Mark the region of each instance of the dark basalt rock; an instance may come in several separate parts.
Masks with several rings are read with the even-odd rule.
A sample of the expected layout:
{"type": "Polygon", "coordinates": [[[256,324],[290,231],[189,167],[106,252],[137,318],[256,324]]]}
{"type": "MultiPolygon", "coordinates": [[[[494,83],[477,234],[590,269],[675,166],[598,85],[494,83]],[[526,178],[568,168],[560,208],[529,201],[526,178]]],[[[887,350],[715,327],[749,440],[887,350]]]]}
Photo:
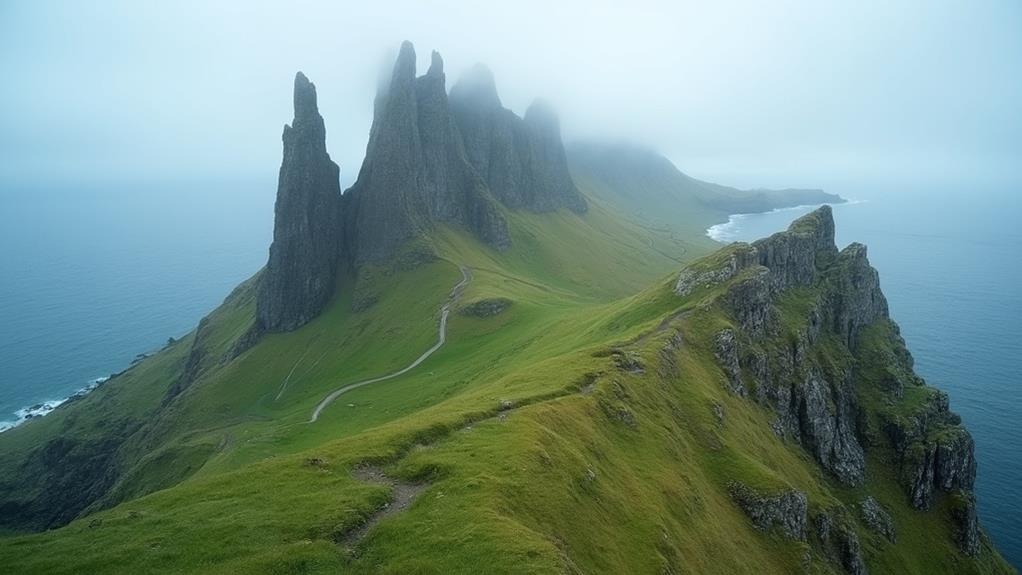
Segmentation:
{"type": "Polygon", "coordinates": [[[963,553],[970,556],[977,556],[980,551],[980,530],[977,515],[974,494],[966,492],[957,493],[951,508],[951,514],[954,530],[954,535],[956,542],[963,553]]]}
{"type": "Polygon", "coordinates": [[[702,270],[687,268],[680,273],[675,285],[675,293],[680,296],[686,296],[698,289],[703,289],[713,287],[731,279],[740,271],[758,264],[759,254],[753,247],[737,244],[738,246],[728,257],[722,267],[702,270]]]}
{"type": "Polygon", "coordinates": [[[793,388],[802,443],[814,456],[821,465],[844,483],[850,485],[859,485],[865,481],[865,455],[857,437],[856,415],[858,411],[850,378],[846,378],[838,384],[826,381],[822,373],[814,369],[810,369],[804,384],[793,388]]]}
{"type": "Polygon", "coordinates": [[[867,575],[868,571],[863,558],[861,545],[853,528],[841,513],[821,513],[815,517],[816,536],[827,555],[836,562],[848,573],[852,575],[867,575]]]}
{"type": "Polygon", "coordinates": [[[949,493],[961,490],[971,492],[974,486],[976,473],[976,464],[973,439],[967,430],[961,426],[961,419],[950,410],[947,394],[931,388],[929,398],[912,413],[889,419],[885,425],[885,430],[898,456],[902,481],[908,493],[911,504],[918,509],[928,509],[932,504],[938,490],[949,493]]]}
{"type": "Polygon", "coordinates": [[[888,303],[880,288],[878,272],[868,262],[866,245],[852,243],[839,253],[835,264],[827,275],[828,286],[823,307],[825,314],[824,320],[832,331],[838,334],[847,347],[854,351],[860,329],[878,320],[889,317],[888,303]]]}
{"type": "Polygon", "coordinates": [[[772,291],[777,292],[793,287],[811,285],[817,278],[817,262],[825,263],[837,254],[833,216],[830,206],[826,205],[798,219],[790,225],[788,230],[757,241],[752,244],[759,256],[759,264],[770,270],[769,281],[772,291]]]}
{"type": "MultiPolygon", "coordinates": [[[[779,436],[795,438],[837,480],[849,486],[861,485],[866,477],[864,445],[882,444],[881,431],[887,436],[909,500],[916,509],[928,509],[940,492],[954,498],[952,509],[956,540],[965,554],[976,554],[980,547],[980,533],[972,494],[976,471],[973,440],[957,415],[949,411],[947,395],[926,385],[912,370],[912,359],[892,321],[876,270],[869,263],[865,246],[853,243],[839,252],[834,244],[834,224],[830,207],[825,206],[795,221],[788,230],[748,245],[734,245],[730,256],[691,267],[680,274],[674,291],[682,297],[707,286],[726,284],[719,302],[734,320],[735,328],[717,332],[712,349],[725,374],[729,390],[739,394],[744,390],[778,414],[772,427],[779,436]],[[873,419],[866,418],[858,400],[857,381],[872,382],[884,397],[873,419]],[[784,294],[799,288],[800,317],[789,317],[793,309],[784,294]],[[926,400],[903,403],[908,387],[926,400]],[[867,340],[861,337],[865,328],[883,323],[867,340]]],[[[832,553],[851,574],[864,572],[858,541],[850,527],[831,532],[824,526],[832,553]]],[[[893,543],[896,534],[889,514],[870,497],[859,505],[864,524],[893,543]]]]}
{"type": "Polygon", "coordinates": [[[744,335],[725,338],[718,334],[715,352],[727,375],[730,388],[737,393],[747,388],[740,379],[743,369],[752,376],[757,400],[773,407],[779,416],[773,429],[780,435],[790,435],[810,451],[820,464],[846,485],[860,485],[865,479],[865,455],[858,437],[858,408],[850,371],[838,372],[818,367],[808,353],[824,329],[838,334],[851,348],[859,329],[888,315],[876,272],[869,265],[864,248],[854,245],[839,253],[834,243],[834,225],[831,207],[825,206],[793,222],[788,230],[736,249],[719,270],[684,271],[679,277],[676,293],[688,293],[696,286],[730,280],[744,270],[756,269],[727,288],[722,300],[744,335]],[[788,289],[818,286],[822,294],[816,306],[811,308],[805,330],[787,345],[771,344],[781,328],[775,301],[788,289]],[[742,338],[749,338],[749,346],[741,345],[742,338]]]}
{"type": "Polygon", "coordinates": [[[332,297],[338,273],[355,272],[362,264],[398,257],[411,240],[424,236],[439,223],[463,227],[497,250],[509,249],[512,240],[498,198],[510,207],[543,212],[565,207],[582,214],[587,205],[570,178],[556,115],[544,104],[533,104],[523,120],[501,107],[490,75],[473,85],[465,82],[451,93],[456,105],[449,105],[443,61],[435,51],[427,74],[416,78],[416,57],[412,43],[404,42],[387,83],[380,88],[375,101],[374,118],[365,157],[354,185],[341,196],[338,184],[339,169],[326,152],[324,122],[317,109],[315,87],[300,73],[296,76],[294,97],[295,119],[284,131],[284,154],[278,186],[274,234],[269,260],[260,282],[256,325],[250,330],[252,342],[263,332],[294,330],[318,315],[332,297]],[[456,124],[452,106],[461,120],[456,124]]]}
{"type": "Polygon", "coordinates": [[[475,301],[462,307],[459,311],[462,315],[481,318],[491,317],[500,314],[512,305],[512,300],[505,298],[489,298],[475,301]]]}
{"type": "Polygon", "coordinates": [[[450,92],[451,111],[464,141],[467,158],[499,200],[510,208],[522,208],[537,212],[547,212],[565,208],[581,214],[587,211],[587,203],[572,180],[569,172],[557,116],[547,104],[537,101],[530,106],[523,119],[503,107],[497,93],[492,73],[485,66],[477,65],[457,82],[450,92]]]}
{"type": "Polygon", "coordinates": [[[974,487],[976,466],[973,441],[968,431],[958,425],[941,429],[938,437],[913,440],[901,454],[902,478],[908,489],[912,505],[918,509],[926,509],[930,507],[937,489],[947,492],[962,489],[971,491],[974,487]]]}
{"type": "Polygon", "coordinates": [[[269,331],[288,331],[296,328],[316,317],[333,295],[341,248],[339,168],[326,153],[324,122],[318,111],[315,86],[299,71],[294,82],[294,120],[283,132],[283,159],[279,175],[273,242],[270,247],[268,264],[262,277],[257,303],[257,319],[262,328],[269,331]]]}
{"type": "Polygon", "coordinates": [[[887,510],[871,496],[867,496],[859,503],[859,512],[864,524],[872,531],[882,536],[892,543],[896,542],[896,533],[893,520],[887,510]]]}
{"type": "Polygon", "coordinates": [[[357,263],[380,260],[393,254],[400,244],[442,222],[464,226],[495,249],[507,249],[511,244],[506,222],[485,185],[466,159],[460,136],[449,113],[442,58],[434,51],[429,71],[423,76],[415,78],[415,52],[411,43],[405,42],[402,46],[389,84],[377,95],[374,117],[365,159],[356,182],[345,194],[346,236],[357,263]]]}
{"type": "Polygon", "coordinates": [[[724,329],[715,336],[715,357],[720,364],[725,374],[728,390],[735,395],[746,396],[746,389],[741,379],[741,369],[735,332],[730,329],[724,329]]]}
{"type": "Polygon", "coordinates": [[[737,481],[733,481],[727,486],[731,497],[746,514],[757,529],[764,531],[776,526],[787,539],[805,541],[807,533],[807,512],[808,500],[803,492],[791,489],[774,494],[766,494],[760,493],[737,481]]]}

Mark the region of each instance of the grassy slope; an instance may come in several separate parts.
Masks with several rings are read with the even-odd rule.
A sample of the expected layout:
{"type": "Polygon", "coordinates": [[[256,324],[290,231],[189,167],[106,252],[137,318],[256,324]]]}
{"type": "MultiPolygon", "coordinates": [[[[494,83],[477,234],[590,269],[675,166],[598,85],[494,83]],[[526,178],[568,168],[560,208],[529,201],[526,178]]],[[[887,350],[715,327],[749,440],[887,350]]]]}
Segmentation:
{"type": "Polygon", "coordinates": [[[593,194],[622,212],[631,214],[654,228],[670,232],[673,236],[692,242],[712,245],[703,232],[709,225],[727,221],[729,214],[761,212],[798,205],[843,201],[840,197],[817,190],[743,190],[699,180],[684,174],[665,157],[649,149],[623,144],[577,143],[568,148],[569,161],[575,181],[583,182],[593,194]]]}
{"type": "MultiPolygon", "coordinates": [[[[515,249],[498,256],[456,231],[443,229],[434,239],[442,260],[407,271],[374,270],[346,288],[323,316],[295,333],[270,336],[230,364],[211,370],[148,427],[146,438],[157,446],[118,488],[125,498],[160,487],[161,478],[201,464],[183,483],[93,514],[53,532],[0,539],[0,563],[19,572],[220,572],[309,573],[346,571],[370,573],[495,572],[789,573],[798,569],[806,547],[755,531],[726,495],[726,482],[736,477],[761,490],[793,486],[806,491],[815,506],[855,500],[859,493],[834,487],[802,449],[778,440],[768,426],[771,415],[761,407],[726,394],[711,354],[711,335],[728,321],[718,310],[699,306],[712,292],[680,301],[669,291],[677,261],[705,251],[705,244],[680,240],[618,217],[598,200],[585,218],[566,214],[512,215],[515,249]],[[434,341],[437,309],[460,275],[455,264],[472,265],[475,274],[462,302],[501,296],[514,302],[504,314],[484,319],[451,315],[447,345],[411,374],[344,395],[313,425],[304,424],[313,406],[331,389],[406,364],[434,341]],[[352,556],[333,541],[388,499],[388,489],[355,481],[348,470],[366,460],[383,466],[393,475],[430,484],[410,509],[381,523],[352,556]],[[612,349],[625,345],[646,364],[642,375],[619,369],[612,349]],[[351,293],[374,293],[378,303],[359,314],[351,311],[351,293]],[[660,351],[676,329],[686,344],[667,356],[660,351]],[[713,404],[725,407],[724,426],[713,416],[713,404]],[[517,408],[502,413],[501,404],[511,401],[517,408]],[[655,329],[681,312],[668,329],[655,329]]],[[[892,570],[917,573],[966,572],[970,564],[945,564],[953,556],[940,508],[924,515],[908,509],[894,479],[878,473],[866,488],[893,511],[902,543],[896,549],[862,533],[867,552],[892,570]]],[[[189,342],[183,341],[85,400],[98,402],[110,395],[132,398],[126,409],[145,419],[171,382],[165,373],[180,369],[189,342]]],[[[54,432],[65,418],[98,412],[80,407],[28,424],[0,444],[10,454],[54,432]]],[[[815,562],[814,570],[830,572],[830,564],[815,562]]]]}

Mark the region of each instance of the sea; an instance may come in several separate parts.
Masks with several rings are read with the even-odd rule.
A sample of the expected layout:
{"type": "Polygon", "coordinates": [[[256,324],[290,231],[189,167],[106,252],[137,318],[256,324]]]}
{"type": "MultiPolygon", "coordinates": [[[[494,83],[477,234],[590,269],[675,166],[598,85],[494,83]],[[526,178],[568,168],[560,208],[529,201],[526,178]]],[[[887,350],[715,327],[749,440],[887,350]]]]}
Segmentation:
{"type": "MultiPolygon", "coordinates": [[[[974,437],[978,462],[977,503],[982,525],[1004,556],[1016,567],[1022,567],[1022,399],[1022,201],[1018,190],[977,191],[891,190],[884,194],[871,187],[842,190],[849,203],[833,205],[838,247],[857,242],[867,245],[869,260],[879,272],[882,288],[889,301],[891,312],[916,361],[916,370],[929,384],[948,392],[952,406],[974,437]]],[[[754,240],[785,229],[793,220],[818,206],[802,206],[760,214],[732,215],[728,222],[713,226],[706,233],[721,242],[754,240]]]]}
{"type": "MultiPolygon", "coordinates": [[[[62,401],[130,365],[132,361],[187,333],[237,285],[264,265],[271,237],[275,179],[270,176],[254,182],[192,182],[40,187],[9,186],[0,192],[0,430],[46,413],[62,401]]],[[[864,243],[920,372],[929,384],[945,390],[975,438],[979,465],[977,491],[980,519],[997,546],[1014,565],[1022,567],[1022,433],[1022,231],[1022,190],[909,190],[873,184],[830,188],[853,201],[834,206],[838,244],[864,243]]],[[[706,232],[722,242],[753,240],[781,230],[815,205],[752,215],[736,215],[706,232]]]]}
{"type": "Polygon", "coordinates": [[[272,175],[263,181],[200,183],[188,182],[44,187],[8,186],[0,192],[0,431],[45,414],[76,393],[82,394],[145,355],[188,333],[203,315],[215,308],[237,284],[256,273],[265,262],[272,233],[273,205],[276,183],[272,175]]]}

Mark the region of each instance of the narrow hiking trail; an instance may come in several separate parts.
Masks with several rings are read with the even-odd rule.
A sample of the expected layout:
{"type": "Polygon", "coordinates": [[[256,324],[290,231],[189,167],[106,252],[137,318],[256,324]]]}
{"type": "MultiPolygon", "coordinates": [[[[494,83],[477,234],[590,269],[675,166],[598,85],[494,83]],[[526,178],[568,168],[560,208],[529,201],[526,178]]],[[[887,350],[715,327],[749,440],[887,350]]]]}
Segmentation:
{"type": "Polygon", "coordinates": [[[400,370],[381,376],[347,385],[335,390],[325,397],[314,409],[308,423],[316,422],[322,411],[340,396],[352,390],[374,383],[394,378],[404,374],[415,368],[444,345],[446,338],[446,329],[448,317],[452,307],[458,300],[472,277],[470,268],[463,266],[459,266],[463,278],[452,288],[447,300],[441,308],[441,314],[438,333],[438,341],[410,364],[400,370]]]}

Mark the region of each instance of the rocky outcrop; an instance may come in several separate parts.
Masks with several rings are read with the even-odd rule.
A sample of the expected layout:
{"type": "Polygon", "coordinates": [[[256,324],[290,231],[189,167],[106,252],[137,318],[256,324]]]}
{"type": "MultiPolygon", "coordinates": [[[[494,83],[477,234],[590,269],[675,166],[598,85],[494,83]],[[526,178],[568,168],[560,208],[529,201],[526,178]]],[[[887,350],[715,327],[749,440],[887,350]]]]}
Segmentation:
{"type": "Polygon", "coordinates": [[[776,526],[786,538],[799,541],[806,541],[807,512],[808,502],[805,493],[793,489],[785,490],[775,494],[766,494],[760,493],[737,481],[733,481],[727,486],[731,497],[746,514],[757,529],[764,531],[776,526]]]}
{"type": "Polygon", "coordinates": [[[796,410],[795,418],[798,422],[801,442],[809,450],[824,469],[829,471],[842,482],[849,485],[859,485],[865,481],[865,455],[857,436],[856,418],[858,409],[849,376],[837,382],[826,380],[822,372],[812,367],[806,375],[805,383],[793,387],[796,410]]]}
{"type": "Polygon", "coordinates": [[[739,244],[724,260],[723,264],[718,266],[699,267],[691,266],[684,269],[679,275],[674,288],[676,294],[683,297],[688,295],[699,289],[706,289],[723,283],[735,277],[738,272],[758,264],[758,252],[750,246],[744,246],[739,244]]]}
{"type": "Polygon", "coordinates": [[[433,53],[430,68],[424,76],[416,77],[416,59],[413,46],[406,41],[401,47],[389,84],[376,97],[374,119],[365,158],[355,184],[346,192],[345,211],[346,234],[357,263],[382,259],[393,254],[400,244],[442,222],[463,226],[494,248],[505,249],[511,244],[506,222],[484,183],[466,159],[460,136],[449,113],[442,59],[438,53],[433,53]]]}
{"type": "Polygon", "coordinates": [[[756,400],[772,407],[778,415],[773,428],[779,436],[790,436],[803,445],[823,467],[846,485],[860,485],[865,479],[865,455],[858,437],[858,408],[851,371],[818,364],[811,352],[823,329],[840,327],[843,339],[886,314],[886,303],[879,294],[878,282],[861,281],[874,278],[861,268],[869,268],[864,252],[856,249],[839,253],[834,243],[834,224],[830,206],[825,206],[795,221],[788,230],[756,242],[750,246],[736,245],[728,256],[714,266],[691,269],[680,275],[674,292],[685,295],[695,289],[731,281],[721,299],[740,330],[724,330],[716,335],[714,352],[725,373],[729,391],[741,395],[754,388],[756,400]],[[811,308],[804,329],[786,342],[777,337],[781,324],[776,302],[787,289],[815,287],[822,291],[817,305],[811,308]],[[837,290],[866,291],[839,296],[837,290]],[[753,379],[743,383],[743,372],[753,379]]]}
{"type": "Polygon", "coordinates": [[[724,329],[715,336],[715,357],[725,373],[728,390],[736,395],[746,396],[746,389],[741,378],[741,369],[735,332],[731,329],[724,329]]]}
{"type": "Polygon", "coordinates": [[[871,496],[866,496],[859,504],[859,508],[860,516],[863,522],[870,530],[886,539],[892,543],[896,542],[896,531],[894,525],[893,520],[887,510],[871,496]]]}
{"type": "Polygon", "coordinates": [[[284,156],[279,177],[274,233],[268,263],[260,281],[256,323],[247,342],[253,341],[264,331],[291,331],[316,317],[332,297],[338,274],[400,255],[406,245],[443,223],[466,229],[495,250],[509,249],[511,237],[500,201],[510,207],[542,212],[566,208],[582,214],[588,207],[569,174],[557,116],[541,102],[531,106],[523,120],[501,106],[488,71],[480,81],[467,80],[454,89],[449,103],[442,57],[433,51],[429,71],[417,78],[415,48],[407,41],[401,47],[388,82],[378,91],[366,154],[354,186],[341,195],[338,182],[339,169],[326,152],[324,122],[318,111],[315,87],[300,73],[296,76],[294,96],[295,120],[283,130],[284,156]]]}
{"type": "Polygon", "coordinates": [[[977,516],[975,498],[972,493],[963,492],[956,494],[951,507],[951,517],[953,525],[954,535],[956,542],[963,553],[970,556],[977,556],[980,551],[980,530],[977,516]]]}
{"type": "Polygon", "coordinates": [[[526,112],[524,119],[503,107],[499,98],[492,73],[484,65],[477,65],[457,82],[450,92],[451,111],[464,141],[467,158],[497,198],[508,207],[527,209],[536,212],[547,212],[567,208],[577,213],[587,212],[587,203],[576,187],[570,175],[557,117],[550,106],[540,101],[533,103],[526,112]]]}
{"type": "Polygon", "coordinates": [[[852,351],[856,348],[859,331],[875,321],[889,317],[888,303],[880,288],[878,272],[869,264],[866,246],[853,242],[839,253],[826,278],[827,282],[822,309],[825,313],[823,319],[831,331],[839,335],[844,344],[852,351]]]}
{"type": "MultiPolygon", "coordinates": [[[[857,486],[866,482],[866,446],[891,446],[881,458],[895,461],[911,506],[927,510],[940,494],[951,499],[951,515],[956,541],[964,554],[975,555],[982,547],[973,494],[976,471],[973,440],[958,416],[949,410],[947,394],[928,387],[913,373],[912,359],[892,321],[876,270],[870,265],[865,246],[854,243],[839,251],[834,243],[834,223],[830,208],[825,206],[795,221],[788,230],[748,245],[740,244],[692,266],[679,275],[674,292],[682,297],[716,285],[724,291],[717,300],[731,318],[734,326],[715,333],[711,346],[729,392],[749,396],[777,413],[772,425],[776,435],[797,440],[827,472],[844,485],[857,486]]],[[[817,519],[817,534],[831,557],[851,573],[865,573],[859,542],[848,518],[824,515],[817,519]]],[[[897,539],[891,515],[871,496],[859,504],[859,515],[864,525],[892,543],[897,539]]],[[[750,496],[748,490],[731,488],[732,497],[761,525],[772,523],[781,500],[750,496]]]]}
{"type": "Polygon", "coordinates": [[[488,298],[475,301],[462,307],[459,311],[462,315],[473,317],[482,318],[492,317],[501,313],[511,306],[512,300],[505,298],[488,298]]]}
{"type": "Polygon", "coordinates": [[[758,254],[759,264],[769,270],[768,283],[774,293],[793,287],[812,285],[818,275],[818,263],[825,265],[838,251],[835,242],[835,231],[832,210],[827,204],[798,219],[792,223],[788,230],[757,241],[752,244],[758,254]]]}
{"type": "Polygon", "coordinates": [[[947,394],[931,389],[928,399],[913,412],[889,418],[884,428],[899,459],[901,478],[913,506],[918,509],[929,509],[938,490],[949,493],[961,490],[971,492],[975,484],[976,466],[973,440],[968,431],[960,425],[961,419],[950,411],[947,394]]]}
{"type": "Polygon", "coordinates": [[[839,513],[833,514],[824,512],[816,516],[815,520],[816,536],[821,546],[832,561],[837,562],[849,575],[867,575],[868,571],[863,556],[860,542],[853,528],[845,518],[839,513]]]}
{"type": "Polygon", "coordinates": [[[326,153],[324,121],[318,111],[315,86],[299,71],[294,82],[294,120],[283,128],[283,159],[279,174],[273,242],[270,247],[268,263],[262,277],[257,303],[257,319],[262,328],[271,331],[285,331],[295,329],[316,317],[333,295],[341,252],[339,168],[326,153]]]}

